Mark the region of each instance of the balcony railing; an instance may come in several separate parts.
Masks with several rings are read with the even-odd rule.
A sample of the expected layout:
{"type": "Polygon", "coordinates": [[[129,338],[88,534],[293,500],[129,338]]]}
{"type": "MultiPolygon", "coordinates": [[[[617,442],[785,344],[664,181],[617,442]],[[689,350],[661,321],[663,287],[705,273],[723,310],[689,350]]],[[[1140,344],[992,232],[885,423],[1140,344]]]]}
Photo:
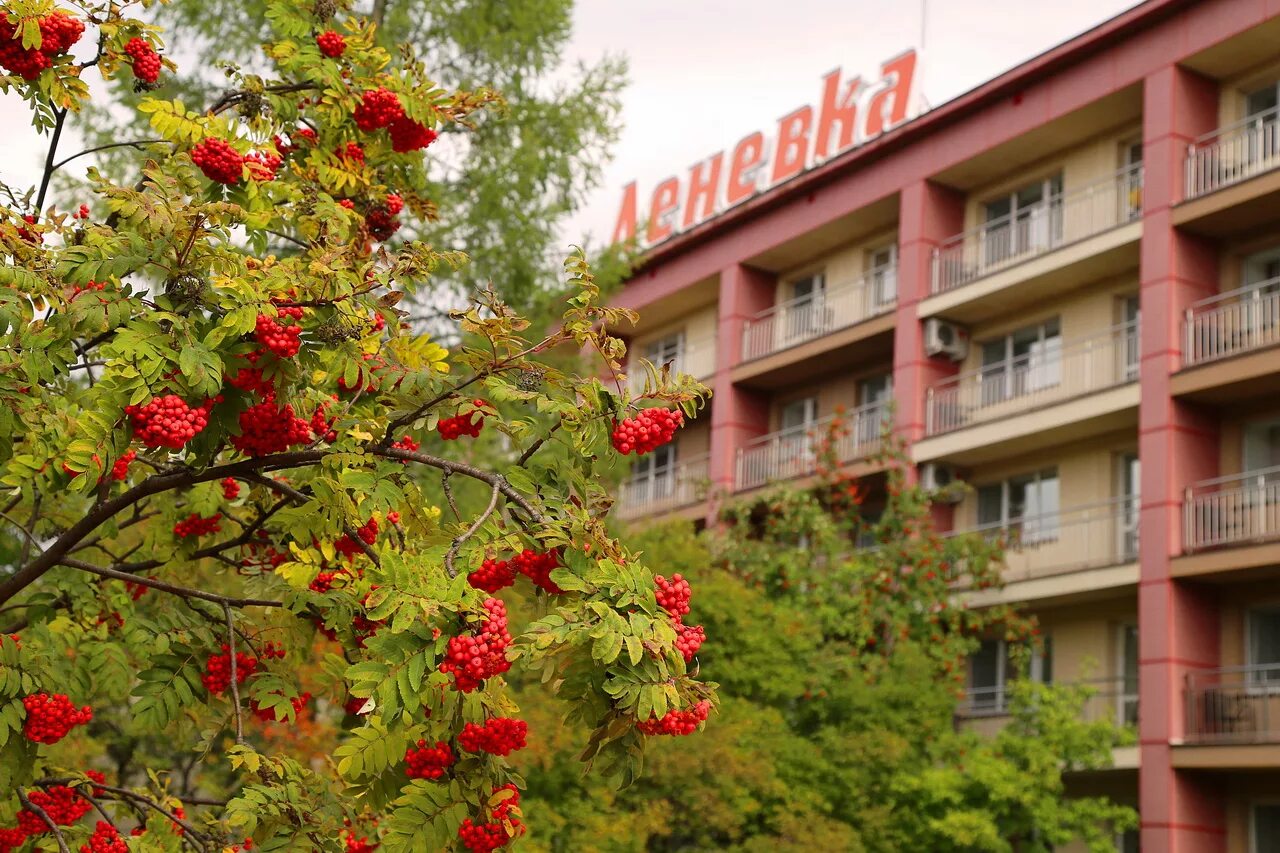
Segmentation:
{"type": "Polygon", "coordinates": [[[1274,108],[1219,129],[1198,139],[1188,147],[1185,165],[1184,199],[1189,200],[1243,181],[1280,166],[1280,109],[1274,108]]]}
{"type": "Polygon", "coordinates": [[[768,355],[892,311],[896,303],[897,265],[889,265],[872,271],[855,281],[830,288],[825,291],[780,303],[760,313],[745,324],[742,342],[742,360],[747,361],[768,355]]]}
{"type": "Polygon", "coordinates": [[[1187,309],[1184,326],[1185,337],[1183,359],[1184,366],[1191,366],[1229,357],[1280,343],[1280,277],[1216,295],[1194,303],[1187,309]]]}
{"type": "Polygon", "coordinates": [[[704,454],[688,460],[679,462],[673,468],[656,471],[651,471],[640,477],[633,477],[622,484],[619,497],[619,513],[622,518],[631,518],[668,511],[698,503],[705,495],[708,476],[708,456],[704,454]]]}
{"type": "Polygon", "coordinates": [[[1229,667],[1187,674],[1185,692],[1186,710],[1184,740],[1189,743],[1255,743],[1280,741],[1280,664],[1229,667]]]}
{"type": "Polygon", "coordinates": [[[926,432],[931,436],[1076,398],[1135,381],[1138,377],[1139,347],[1137,320],[1107,329],[1103,332],[1023,355],[951,377],[927,390],[926,432]]]}
{"type": "Polygon", "coordinates": [[[944,535],[978,534],[992,538],[1003,536],[1006,542],[1002,578],[1009,582],[1134,562],[1138,554],[1138,522],[1139,506],[1137,497],[1126,496],[1095,503],[1065,507],[1055,512],[1025,516],[1007,521],[953,530],[944,535]]]}
{"type": "MultiPolygon", "coordinates": [[[[808,424],[768,434],[753,440],[738,450],[735,481],[736,489],[740,491],[761,486],[767,483],[802,476],[814,472],[830,427],[837,416],[832,415],[808,424]]],[[[840,417],[841,424],[836,430],[834,451],[838,462],[848,462],[871,455],[880,449],[882,434],[890,414],[888,403],[882,402],[862,406],[840,417]]]]}
{"type": "Polygon", "coordinates": [[[1280,536],[1280,466],[1202,481],[1187,490],[1184,502],[1184,549],[1190,551],[1270,539],[1280,536]]]}
{"type": "Polygon", "coordinates": [[[934,249],[931,293],[935,294],[949,291],[1011,266],[1136,220],[1141,216],[1143,173],[1141,165],[1135,165],[1113,174],[1102,180],[1049,198],[1037,204],[993,220],[950,238],[934,249]]]}
{"type": "MultiPolygon", "coordinates": [[[[1081,718],[1087,722],[1109,720],[1120,726],[1136,726],[1138,718],[1138,696],[1135,683],[1129,683],[1121,676],[1101,679],[1085,679],[1072,683],[1078,686],[1087,687],[1090,691],[1082,709],[1081,718]]],[[[988,687],[968,687],[955,715],[962,719],[972,719],[1004,717],[1009,713],[1010,685],[988,687]]]]}
{"type": "MultiPolygon", "coordinates": [[[[683,373],[691,375],[696,379],[705,379],[715,372],[716,350],[716,339],[713,335],[684,341],[683,345],[671,363],[671,374],[683,373]]],[[[641,355],[637,350],[628,366],[628,386],[633,394],[643,392],[649,373],[640,363],[641,355]]],[[[664,364],[658,363],[653,366],[660,371],[664,364]]]]}

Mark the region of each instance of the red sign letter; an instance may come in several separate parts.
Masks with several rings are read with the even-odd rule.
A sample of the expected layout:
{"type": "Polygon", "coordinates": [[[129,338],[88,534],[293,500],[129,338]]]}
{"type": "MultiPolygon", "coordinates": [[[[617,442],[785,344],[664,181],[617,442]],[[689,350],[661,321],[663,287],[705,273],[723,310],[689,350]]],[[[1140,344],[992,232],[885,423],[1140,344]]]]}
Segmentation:
{"type": "Polygon", "coordinates": [[[635,238],[637,223],[637,191],[636,182],[632,181],[624,187],[624,194],[615,227],[613,238],[613,243],[617,244],[628,242],[635,238]]]}
{"type": "Polygon", "coordinates": [[[778,137],[771,183],[776,184],[801,172],[806,166],[812,120],[812,108],[807,105],[780,119],[778,126],[778,137]]]}
{"type": "Polygon", "coordinates": [[[744,200],[757,192],[758,168],[763,160],[764,137],[762,133],[756,132],[740,140],[734,151],[725,196],[726,204],[731,206],[744,200]]]}
{"type": "Polygon", "coordinates": [[[704,162],[696,164],[690,169],[689,186],[684,211],[683,228],[687,229],[695,223],[709,218],[715,213],[717,193],[720,178],[723,152],[718,152],[704,162]],[[704,167],[710,173],[703,179],[704,167]]]}
{"type": "Polygon", "coordinates": [[[882,65],[882,75],[887,84],[872,97],[867,107],[865,139],[869,139],[905,121],[911,95],[917,56],[913,49],[882,65]]]}
{"type": "Polygon", "coordinates": [[[841,70],[837,69],[824,77],[824,90],[814,149],[814,161],[819,162],[852,146],[855,141],[857,106],[857,100],[862,88],[861,77],[856,77],[849,81],[841,97],[840,90],[841,70]],[[831,144],[832,132],[838,124],[840,131],[833,147],[831,144]]]}
{"type": "Polygon", "coordinates": [[[652,245],[670,237],[674,232],[674,223],[679,206],[679,183],[677,178],[670,177],[659,184],[655,189],[652,196],[647,232],[647,242],[652,245]]]}

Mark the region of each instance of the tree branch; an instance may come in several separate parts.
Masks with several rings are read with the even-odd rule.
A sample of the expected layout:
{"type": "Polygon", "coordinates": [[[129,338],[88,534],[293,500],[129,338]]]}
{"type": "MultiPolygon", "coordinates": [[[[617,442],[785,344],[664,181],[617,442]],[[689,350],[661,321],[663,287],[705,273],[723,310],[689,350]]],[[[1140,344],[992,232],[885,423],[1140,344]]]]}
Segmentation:
{"type": "Polygon", "coordinates": [[[492,487],[491,498],[486,508],[481,514],[463,534],[454,538],[444,558],[444,562],[447,573],[450,578],[456,577],[456,571],[454,561],[458,550],[466,541],[472,537],[481,526],[492,514],[496,508],[500,492],[500,482],[495,482],[492,487]]]}
{"type": "Polygon", "coordinates": [[[227,632],[228,651],[230,670],[230,687],[232,694],[234,712],[236,745],[244,745],[243,724],[239,691],[237,681],[237,668],[234,624],[229,604],[224,602],[222,606],[227,632]]]}
{"type": "Polygon", "coordinates": [[[17,792],[19,800],[23,807],[35,814],[46,824],[55,838],[61,853],[71,853],[61,831],[45,810],[31,802],[23,788],[18,788],[17,792]]]}
{"type": "MultiPolygon", "coordinates": [[[[246,479],[256,482],[280,493],[287,495],[300,505],[304,505],[310,501],[310,497],[302,492],[276,480],[258,475],[249,475],[246,479]]],[[[343,528],[345,534],[350,539],[366,554],[375,565],[380,565],[379,559],[369,544],[364,541],[352,526],[344,521],[343,528]]]]}
{"type": "Polygon", "coordinates": [[[85,149],[58,162],[51,167],[51,171],[56,171],[70,162],[80,157],[106,150],[122,147],[132,147],[137,148],[144,145],[163,143],[164,139],[156,138],[106,144],[85,149]]]}
{"type": "Polygon", "coordinates": [[[228,607],[262,606],[267,607],[285,607],[283,602],[269,600],[227,597],[191,588],[183,587],[117,570],[100,566],[69,557],[65,557],[58,562],[62,565],[106,577],[124,581],[170,593],[185,598],[195,598],[228,607]]]}
{"type": "Polygon", "coordinates": [[[56,111],[55,124],[47,153],[40,186],[35,205],[37,215],[43,208],[48,188],[54,169],[54,159],[68,111],[66,107],[56,111]]]}

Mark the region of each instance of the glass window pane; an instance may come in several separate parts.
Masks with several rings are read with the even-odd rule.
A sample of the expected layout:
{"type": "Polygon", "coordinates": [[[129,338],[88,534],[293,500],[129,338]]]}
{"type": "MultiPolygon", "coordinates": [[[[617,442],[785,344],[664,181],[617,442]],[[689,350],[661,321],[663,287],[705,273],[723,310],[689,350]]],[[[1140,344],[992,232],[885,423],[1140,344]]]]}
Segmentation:
{"type": "Polygon", "coordinates": [[[977,491],[978,499],[978,525],[987,525],[998,524],[1004,521],[1003,506],[1003,485],[998,483],[979,487],[977,491]]]}
{"type": "Polygon", "coordinates": [[[788,403],[781,411],[781,426],[783,430],[801,428],[809,424],[815,419],[816,407],[816,399],[810,397],[788,403]]]}
{"type": "Polygon", "coordinates": [[[977,690],[994,688],[998,686],[999,682],[1001,662],[1001,644],[995,640],[985,640],[971,658],[970,665],[970,686],[977,690]]]}
{"type": "Polygon", "coordinates": [[[1012,519],[1019,519],[1027,514],[1029,493],[1034,491],[1033,478],[1019,477],[1010,479],[1007,490],[1008,494],[1007,509],[1008,517],[1012,519]]]}
{"type": "Polygon", "coordinates": [[[1262,114],[1277,107],[1277,84],[1271,84],[1248,95],[1246,99],[1246,114],[1250,117],[1262,114]]]}
{"type": "Polygon", "coordinates": [[[1280,850],[1280,802],[1271,804],[1258,804],[1253,807],[1253,819],[1252,823],[1253,849],[1254,853],[1267,853],[1271,851],[1280,850]]]}
{"type": "Polygon", "coordinates": [[[1267,666],[1280,664],[1280,610],[1254,610],[1249,613],[1249,639],[1250,665],[1259,666],[1267,666]]]}
{"type": "Polygon", "coordinates": [[[986,367],[998,364],[1002,364],[1006,358],[1006,350],[1007,344],[1005,339],[1002,338],[997,340],[987,342],[982,345],[982,365],[986,367]]]}
{"type": "Polygon", "coordinates": [[[1045,184],[1041,182],[1036,183],[1018,190],[1016,194],[1016,205],[1019,210],[1036,205],[1044,199],[1045,191],[1045,184]]]}

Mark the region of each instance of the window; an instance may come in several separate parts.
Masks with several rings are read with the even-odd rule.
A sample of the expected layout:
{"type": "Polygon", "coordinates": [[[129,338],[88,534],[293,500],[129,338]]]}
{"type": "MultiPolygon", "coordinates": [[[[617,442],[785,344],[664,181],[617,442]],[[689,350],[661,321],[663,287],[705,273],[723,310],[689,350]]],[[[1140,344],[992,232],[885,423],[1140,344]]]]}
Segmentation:
{"type": "Polygon", "coordinates": [[[1140,504],[1140,461],[1136,453],[1124,453],[1117,458],[1118,474],[1118,493],[1121,501],[1120,514],[1120,523],[1118,532],[1120,555],[1125,562],[1135,560],[1138,555],[1138,539],[1140,504]]]}
{"type": "Polygon", "coordinates": [[[1062,240],[1062,174],[1058,173],[1048,178],[1031,183],[1010,193],[991,200],[984,204],[983,261],[989,265],[1027,253],[1048,249],[1062,240]]]}
{"type": "Polygon", "coordinates": [[[674,372],[682,369],[681,364],[684,345],[684,332],[679,331],[651,341],[644,345],[643,352],[643,357],[653,363],[656,368],[660,369],[663,365],[670,363],[674,372]]]}
{"type": "MultiPolygon", "coordinates": [[[[971,655],[969,662],[969,701],[971,710],[980,713],[1002,713],[1007,707],[1007,684],[1018,676],[1012,657],[1012,648],[1003,640],[984,640],[977,651],[971,655]]],[[[1052,637],[1045,636],[1042,650],[1034,651],[1031,657],[1029,675],[1035,683],[1047,684],[1052,682],[1052,637]]]]}
{"type": "Polygon", "coordinates": [[[1250,610],[1247,617],[1248,646],[1247,651],[1247,662],[1250,668],[1250,681],[1256,684],[1280,684],[1280,607],[1250,610]]]}
{"type": "MultiPolygon", "coordinates": [[[[1243,447],[1242,462],[1244,471],[1260,471],[1280,466],[1280,419],[1247,423],[1243,426],[1243,447]]],[[[1268,480],[1277,478],[1268,476],[1268,480]]]]}
{"type": "Polygon", "coordinates": [[[1245,98],[1246,112],[1246,118],[1265,118],[1270,114],[1274,114],[1278,105],[1278,93],[1280,93],[1280,83],[1272,83],[1248,93],[1245,98]]]}
{"type": "Polygon", "coordinates": [[[805,339],[819,333],[825,326],[827,311],[825,304],[826,283],[824,274],[818,273],[792,281],[788,286],[788,296],[787,305],[783,313],[783,330],[788,342],[805,339]]]}
{"type": "Polygon", "coordinates": [[[652,452],[636,459],[632,469],[632,492],[636,503],[641,504],[669,497],[675,492],[676,443],[670,443],[661,446],[652,452]]]}
{"type": "Polygon", "coordinates": [[[1143,144],[1140,139],[1127,142],[1121,147],[1121,179],[1123,183],[1121,199],[1121,222],[1128,221],[1141,215],[1142,207],[1143,165],[1143,144]]]}
{"type": "Polygon", "coordinates": [[[1119,853],[1140,853],[1140,834],[1138,830],[1128,830],[1117,837],[1115,844],[1119,853]]]}
{"type": "Polygon", "coordinates": [[[1006,336],[982,343],[981,400],[983,405],[990,405],[1056,385],[1061,381],[1061,363],[1062,343],[1059,320],[1055,317],[1040,324],[1024,327],[1006,336]]]}
{"type": "Polygon", "coordinates": [[[856,441],[860,444],[878,440],[891,419],[890,403],[892,399],[892,375],[888,373],[860,381],[858,388],[858,402],[863,413],[852,426],[856,441]]]}
{"type": "Polygon", "coordinates": [[[1120,694],[1118,705],[1118,725],[1136,725],[1138,720],[1139,671],[1138,634],[1137,626],[1132,624],[1119,625],[1119,644],[1120,694]]]}
{"type": "Polygon", "coordinates": [[[1280,849],[1280,803],[1258,803],[1253,805],[1250,832],[1250,847],[1251,853],[1268,853],[1280,849]]]}
{"type": "Polygon", "coordinates": [[[1245,99],[1246,120],[1253,126],[1246,131],[1245,141],[1247,145],[1248,164],[1254,165],[1274,157],[1280,150],[1280,141],[1277,137],[1277,117],[1278,95],[1280,84],[1272,83],[1246,94],[1245,99]]]}
{"type": "Polygon", "coordinates": [[[978,487],[978,522],[983,528],[1006,530],[1020,544],[1032,544],[1054,540],[1058,533],[1059,481],[1056,467],[978,487]]]}
{"type": "Polygon", "coordinates": [[[897,294],[897,244],[890,244],[867,253],[867,274],[870,282],[873,304],[876,309],[895,303],[897,294]]]}
{"type": "Polygon", "coordinates": [[[807,468],[814,460],[814,438],[811,433],[817,420],[817,397],[807,397],[785,404],[780,411],[780,431],[777,441],[777,451],[779,459],[780,474],[784,476],[793,475],[807,468]]]}
{"type": "Polygon", "coordinates": [[[1124,343],[1121,355],[1122,362],[1120,368],[1126,381],[1136,380],[1139,374],[1140,364],[1140,298],[1135,295],[1121,298],[1119,307],[1120,321],[1123,327],[1124,343]]]}

